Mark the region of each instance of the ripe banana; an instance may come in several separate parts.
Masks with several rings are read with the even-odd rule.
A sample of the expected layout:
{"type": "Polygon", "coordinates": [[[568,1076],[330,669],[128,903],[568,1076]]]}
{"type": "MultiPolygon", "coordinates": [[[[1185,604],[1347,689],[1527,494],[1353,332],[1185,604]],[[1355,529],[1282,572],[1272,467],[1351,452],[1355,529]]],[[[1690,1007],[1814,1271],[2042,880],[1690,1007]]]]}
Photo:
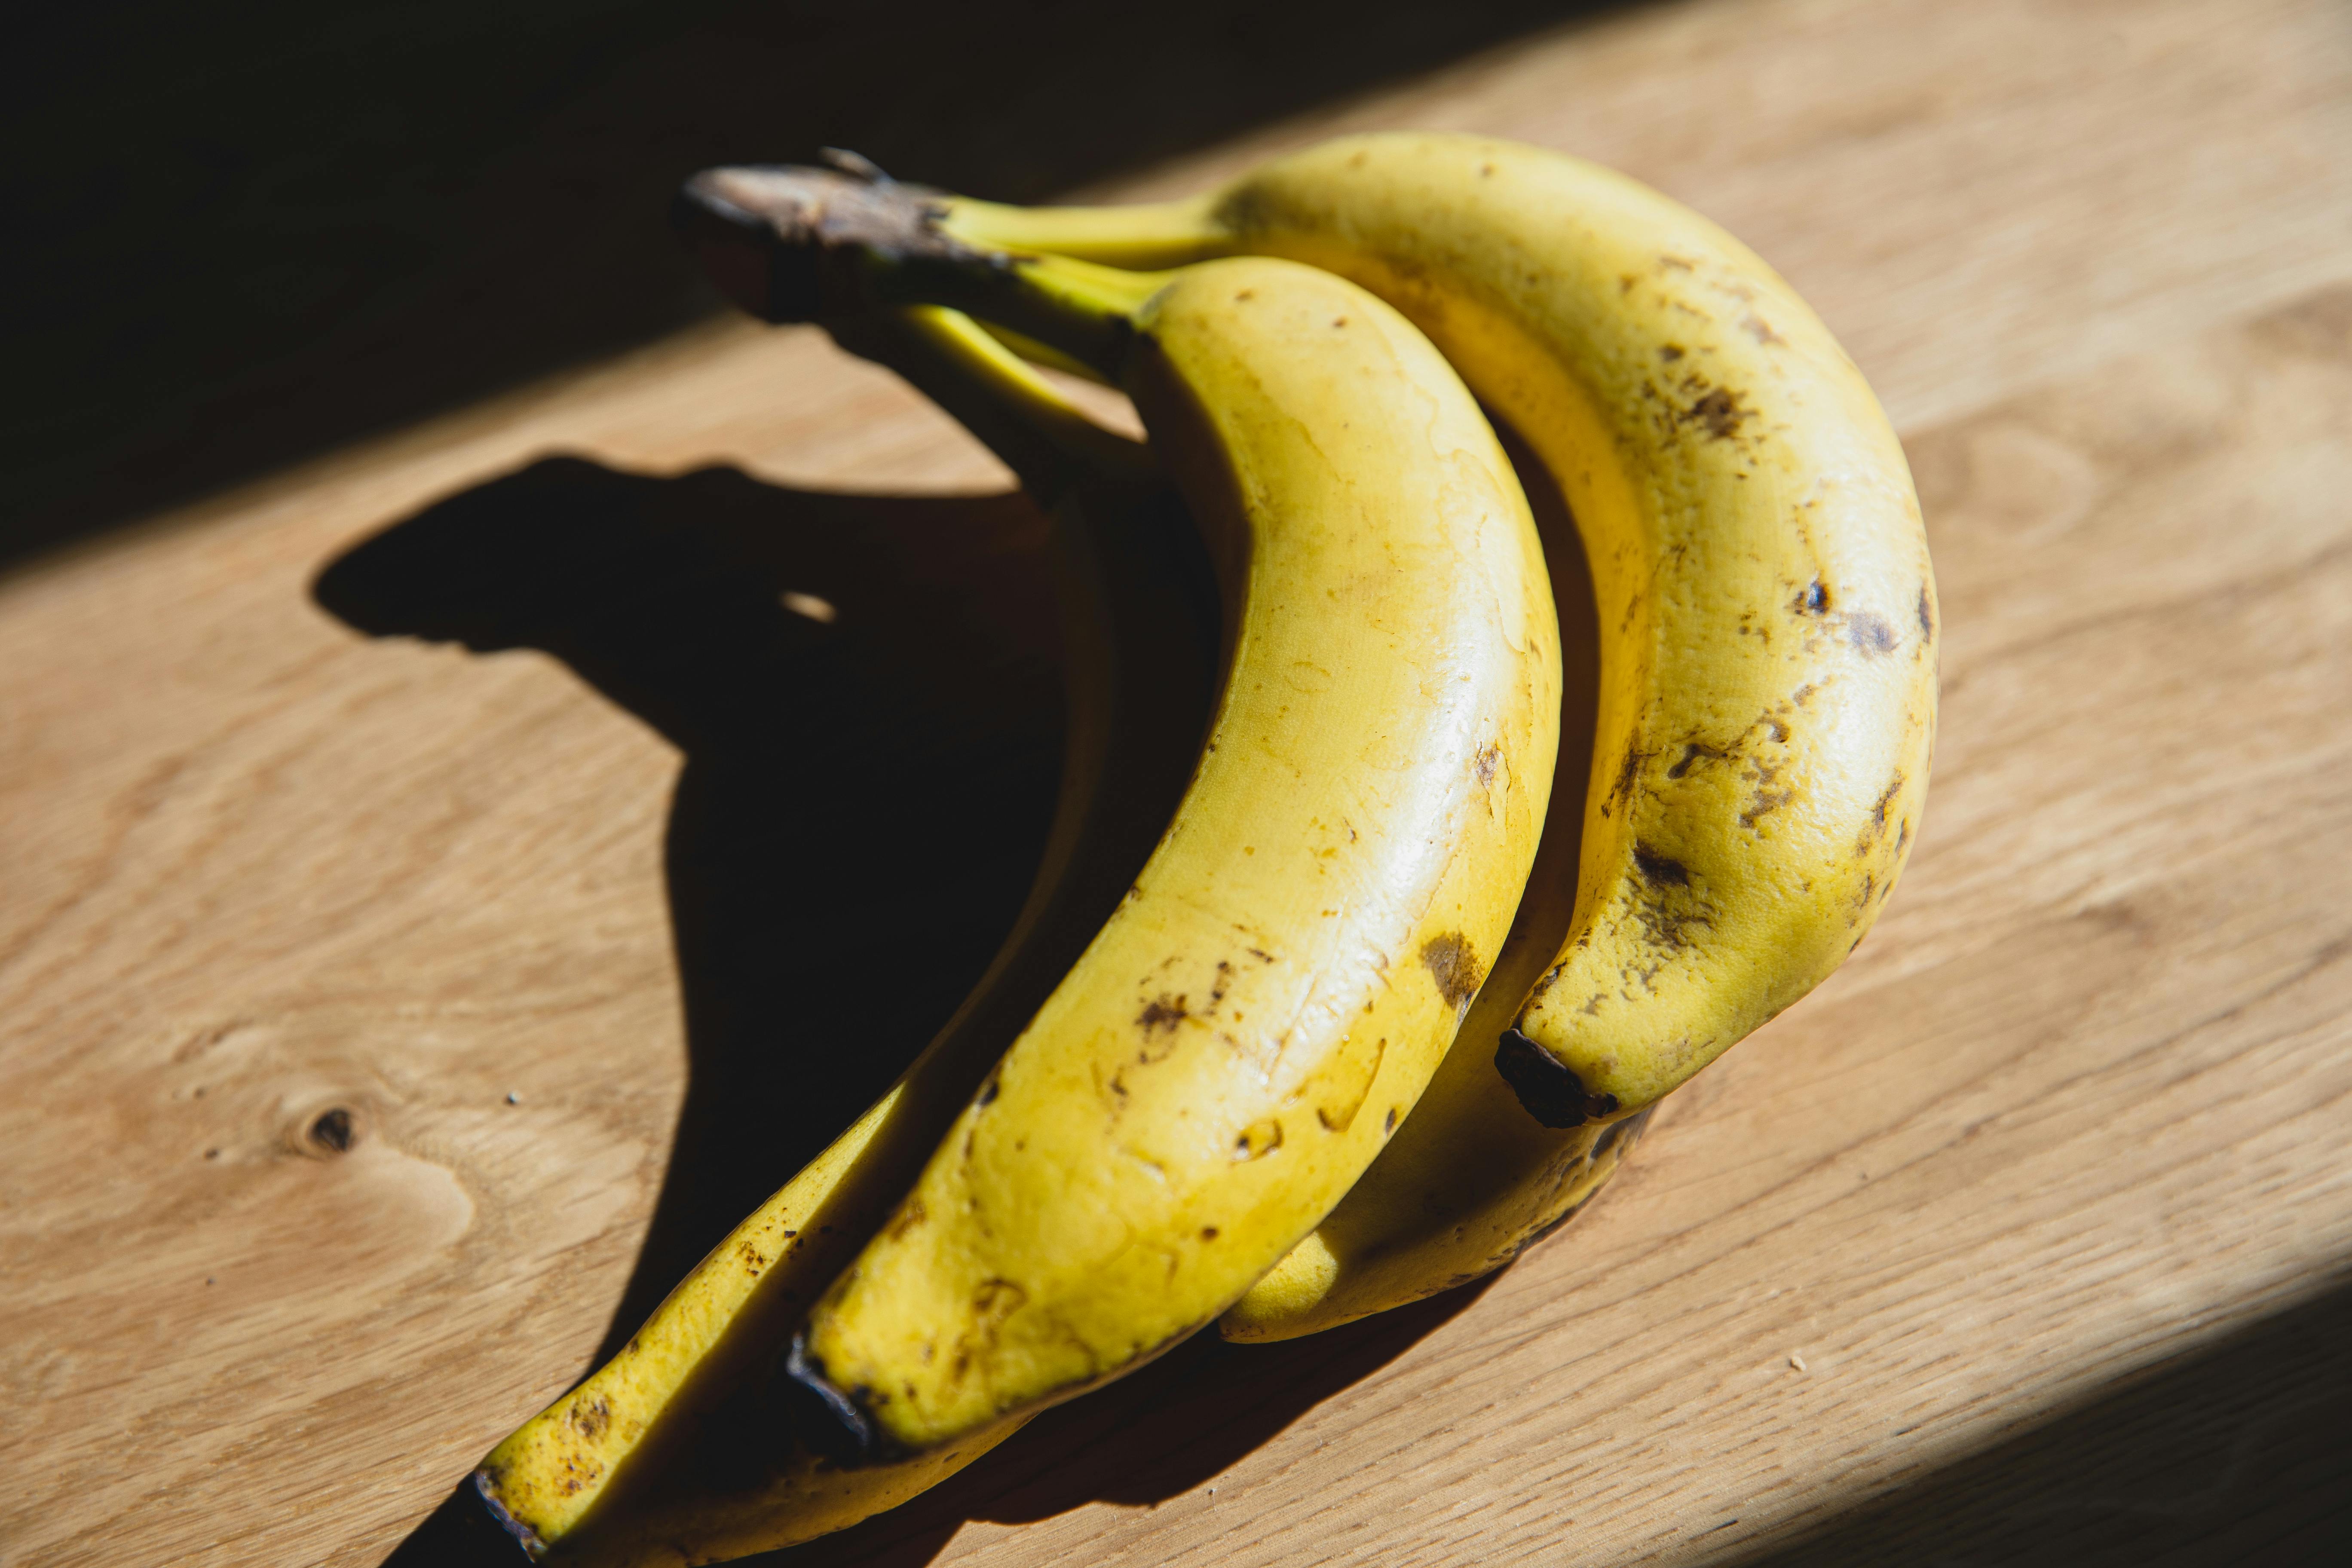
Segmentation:
{"type": "Polygon", "coordinates": [[[1529,868],[1557,753],[1558,629],[1526,500],[1495,436],[1451,367],[1402,316],[1339,278],[1285,261],[1236,258],[1148,278],[1058,258],[1008,258],[943,239],[906,189],[807,170],[708,171],[690,184],[708,267],[740,303],[771,319],[829,318],[919,300],[965,308],[1084,363],[1127,389],[1208,540],[1227,609],[1225,680],[1199,767],[1177,816],[1128,898],[966,1109],[906,1201],[813,1312],[792,1361],[813,1416],[854,1462],[928,1451],[1129,1370],[1217,1316],[1308,1232],[1351,1185],[1419,1096],[1507,930],[1529,868]]]}
{"type": "Polygon", "coordinates": [[[796,1321],[905,1193],[952,1118],[1120,899],[1175,808],[1208,711],[1216,663],[1213,591],[1188,524],[1140,447],[1096,426],[966,319],[944,310],[911,310],[845,327],[845,345],[896,369],[971,425],[1054,511],[1071,717],[1063,785],[1046,855],[1014,930],[958,1016],[878,1103],[715,1248],[660,1306],[618,1356],[496,1447],[475,1480],[488,1506],[533,1554],[618,1568],[716,1562],[806,1541],[895,1505],[980,1456],[1020,1425],[1018,1416],[902,1463],[847,1472],[778,1435],[772,1373],[796,1321]]]}
{"type": "MultiPolygon", "coordinates": [[[[1027,210],[946,198],[932,208],[944,235],[974,245],[1156,268],[1243,252],[1302,259],[1355,280],[1420,324],[1491,409],[1521,432],[1565,495],[1590,559],[1602,644],[1599,716],[1577,862],[1550,853],[1489,988],[1414,1119],[1330,1219],[1224,1320],[1229,1338],[1276,1339],[1328,1327],[1486,1273],[1566,1217],[1623,1150],[1632,1120],[1826,976],[1867,933],[1906,860],[1922,810],[1936,708],[1937,602],[1916,500],[1901,450],[1867,384],[1812,311],[1752,253],[1704,219],[1633,181],[1570,156],[1462,134],[1395,133],[1345,138],[1278,159],[1212,195],[1168,205],[1027,210]]],[[[1557,812],[1545,847],[1577,835],[1557,812]]]]}

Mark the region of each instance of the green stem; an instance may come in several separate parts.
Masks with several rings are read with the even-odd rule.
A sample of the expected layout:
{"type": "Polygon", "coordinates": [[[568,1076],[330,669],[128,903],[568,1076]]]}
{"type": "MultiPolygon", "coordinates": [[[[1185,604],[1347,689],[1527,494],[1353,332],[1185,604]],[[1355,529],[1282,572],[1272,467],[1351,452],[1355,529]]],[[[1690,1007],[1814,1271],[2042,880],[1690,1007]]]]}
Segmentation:
{"type": "Polygon", "coordinates": [[[1054,389],[1036,371],[960,310],[918,305],[827,320],[825,328],[842,347],[894,371],[956,418],[1012,468],[1025,488],[1050,508],[1072,486],[1090,479],[1133,481],[1147,478],[1154,468],[1148,448],[1094,422],[1054,389]]]}
{"type": "Polygon", "coordinates": [[[1238,239],[1218,216],[1219,192],[1172,202],[1110,206],[1020,207],[956,196],[945,198],[940,226],[953,237],[981,247],[1016,252],[1039,251],[1073,256],[1134,270],[1162,270],[1235,252],[1238,239]]]}

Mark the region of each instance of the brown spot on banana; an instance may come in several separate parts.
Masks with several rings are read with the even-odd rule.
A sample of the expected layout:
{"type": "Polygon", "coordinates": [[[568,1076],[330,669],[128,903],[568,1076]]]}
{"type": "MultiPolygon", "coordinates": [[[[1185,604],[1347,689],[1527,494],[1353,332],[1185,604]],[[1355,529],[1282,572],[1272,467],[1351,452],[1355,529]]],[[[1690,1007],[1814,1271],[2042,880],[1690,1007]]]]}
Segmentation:
{"type": "Polygon", "coordinates": [[[1611,816],[1613,810],[1629,803],[1638,782],[1640,769],[1650,754],[1634,746],[1629,746],[1609,794],[1599,808],[1603,818],[1611,816]]]}
{"type": "Polygon", "coordinates": [[[1875,873],[1866,873],[1860,889],[1853,901],[1853,912],[1849,918],[1849,925],[1858,923],[1868,911],[1877,890],[1875,873]]]}
{"type": "Polygon", "coordinates": [[[1681,780],[1702,760],[1722,760],[1727,754],[1724,750],[1701,742],[1685,742],[1681,757],[1668,768],[1666,775],[1670,780],[1681,780]]]}
{"type": "Polygon", "coordinates": [[[1346,1132],[1370,1095],[1385,1056],[1387,1037],[1380,1037],[1367,1044],[1352,1037],[1306,1079],[1291,1101],[1306,1100],[1314,1106],[1318,1121],[1328,1132],[1346,1132]]]}
{"type": "MultiPolygon", "coordinates": [[[[1689,868],[1679,861],[1637,841],[1633,851],[1638,880],[1625,885],[1622,894],[1624,911],[1640,926],[1644,945],[1657,952],[1676,953],[1690,945],[1689,927],[1712,925],[1712,914],[1692,883],[1689,868]]],[[[1647,987],[1664,960],[1625,971],[1647,987]]]]}
{"type": "Polygon", "coordinates": [[[1678,416],[1683,424],[1703,425],[1711,439],[1723,440],[1735,437],[1749,411],[1741,405],[1736,394],[1727,388],[1716,387],[1701,395],[1678,416]]]}
{"type": "Polygon", "coordinates": [[[1793,785],[1774,789],[1780,771],[1780,766],[1751,759],[1748,777],[1756,787],[1748,805],[1739,815],[1739,821],[1742,827],[1753,832],[1762,817],[1795,800],[1796,791],[1793,785]]]}
{"type": "Polygon", "coordinates": [[[1633,850],[1636,867],[1645,881],[1655,889],[1669,886],[1686,887],[1689,883],[1689,871],[1681,862],[1637,843],[1633,850]]]}
{"type": "Polygon", "coordinates": [[[1885,618],[1873,612],[1863,611],[1852,614],[1848,618],[1849,637],[1857,649],[1869,654],[1883,655],[1892,652],[1899,641],[1899,636],[1885,618]]]}
{"type": "Polygon", "coordinates": [[[1147,1037],[1160,1033],[1171,1032],[1189,1016],[1184,994],[1171,995],[1164,993],[1143,1007],[1135,1021],[1147,1037]]]}
{"type": "Polygon", "coordinates": [[[1458,1012],[1468,1005],[1484,979],[1484,972],[1477,955],[1465,936],[1459,932],[1448,932],[1431,938],[1421,950],[1420,960],[1432,974],[1443,998],[1458,1012]]]}
{"type": "MultiPolygon", "coordinates": [[[[1870,825],[1864,828],[1856,840],[1854,854],[1857,858],[1866,856],[1876,843],[1885,837],[1888,814],[1894,801],[1904,786],[1905,777],[1899,771],[1874,804],[1870,815],[1870,825]]],[[[1908,837],[1908,825],[1906,819],[1903,824],[1903,833],[1896,845],[1897,849],[1908,837]]]]}
{"type": "Polygon", "coordinates": [[[1277,1151],[1283,1143],[1283,1131],[1279,1119],[1266,1118],[1248,1125],[1235,1138],[1234,1158],[1238,1163],[1254,1161],[1277,1151]]]}

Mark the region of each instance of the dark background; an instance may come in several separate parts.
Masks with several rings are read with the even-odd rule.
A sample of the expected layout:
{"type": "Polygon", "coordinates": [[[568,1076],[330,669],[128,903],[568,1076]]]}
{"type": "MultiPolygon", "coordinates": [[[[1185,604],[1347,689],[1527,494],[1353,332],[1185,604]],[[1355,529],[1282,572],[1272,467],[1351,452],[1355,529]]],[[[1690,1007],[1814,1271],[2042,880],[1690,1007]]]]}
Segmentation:
{"type": "Polygon", "coordinates": [[[0,79],[7,240],[6,387],[0,407],[0,567],[47,546],[671,330],[719,307],[671,246],[664,205],[681,177],[713,162],[807,160],[823,144],[854,147],[900,175],[992,197],[1033,201],[1602,7],[1590,0],[1204,1],[1181,10],[1075,0],[888,0],[855,5],[797,0],[242,0],[205,5],[118,0],[32,10],[16,23],[0,79]]]}

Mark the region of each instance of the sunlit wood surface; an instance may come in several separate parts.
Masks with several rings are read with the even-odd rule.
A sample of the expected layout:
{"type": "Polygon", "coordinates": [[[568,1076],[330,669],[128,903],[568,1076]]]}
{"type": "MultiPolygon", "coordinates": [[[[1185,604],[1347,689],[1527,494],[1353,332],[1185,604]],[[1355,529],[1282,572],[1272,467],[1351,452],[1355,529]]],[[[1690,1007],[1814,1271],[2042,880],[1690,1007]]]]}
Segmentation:
{"type": "MultiPolygon", "coordinates": [[[[1244,1352],[1205,1344],[1041,1423],[940,1494],[790,1561],[908,1564],[1712,1563],[1748,1559],[2344,1287],[2352,1269],[2352,30],[2327,0],[2132,0],[2075,4],[1699,0],[1588,21],[1123,185],[1170,193],[1337,128],[1477,128],[1621,165],[1724,222],[1784,271],[1842,335],[1904,431],[1925,501],[1945,613],[1943,721],[1923,839],[1885,920],[1846,969],[1668,1102],[1633,1165],[1592,1212],[1486,1289],[1319,1342],[1244,1352]]],[[[491,1443],[572,1382],[667,1262],[646,1249],[667,1172],[678,1205],[767,1182],[913,1048],[1008,913],[1052,788],[1056,705],[1037,521],[989,458],[896,384],[807,333],[725,325],[318,462],[0,580],[0,1559],[1,1563],[379,1563],[491,1443]],[[409,559],[348,591],[311,584],[358,542],[451,495],[409,559]],[[782,721],[733,697],[775,670],[806,684],[782,721]],[[836,602],[831,627],[779,607],[788,590],[836,602]],[[559,451],[585,462],[480,487],[559,451]]],[[[1948,1513],[1944,1543],[2031,1529],[2184,1552],[2269,1510],[2283,1542],[2306,1525],[2269,1479],[2310,1392],[2287,1376],[2213,1430],[2214,1466],[1948,1513]]]]}

